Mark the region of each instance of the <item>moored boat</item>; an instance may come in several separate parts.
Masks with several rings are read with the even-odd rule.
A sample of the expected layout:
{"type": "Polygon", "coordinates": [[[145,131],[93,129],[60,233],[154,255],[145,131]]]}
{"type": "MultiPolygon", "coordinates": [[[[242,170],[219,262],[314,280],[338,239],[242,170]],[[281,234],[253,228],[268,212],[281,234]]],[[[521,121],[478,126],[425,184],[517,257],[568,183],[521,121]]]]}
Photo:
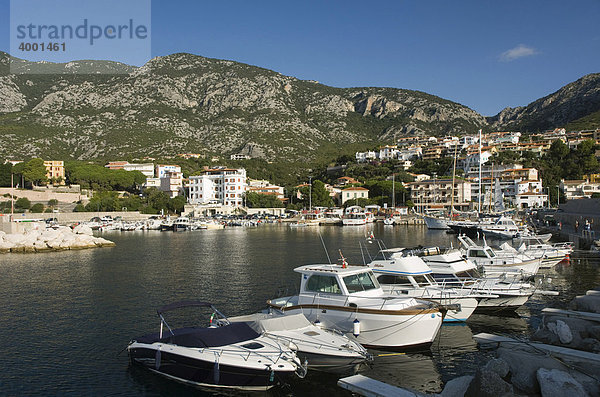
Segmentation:
{"type": "Polygon", "coordinates": [[[442,313],[438,305],[431,302],[408,297],[392,296],[384,292],[370,269],[363,266],[349,266],[343,265],[308,265],[293,269],[302,275],[299,295],[277,298],[267,302],[269,307],[285,314],[295,314],[302,313],[312,322],[316,322],[329,329],[337,329],[364,346],[387,349],[407,349],[431,344],[439,331],[442,321],[442,313]]]}
{"type": "MultiPolygon", "coordinates": [[[[195,301],[182,301],[161,307],[157,311],[160,318],[160,332],[139,337],[130,342],[127,348],[132,363],[141,365],[151,371],[173,380],[194,386],[257,391],[269,389],[294,374],[304,376],[305,369],[291,349],[273,339],[260,334],[244,323],[233,323],[220,326],[171,328],[164,319],[163,313],[186,307],[201,307],[211,309],[214,315],[224,318],[210,303],[195,301]]],[[[210,316],[212,325],[214,316],[210,316]]]]}

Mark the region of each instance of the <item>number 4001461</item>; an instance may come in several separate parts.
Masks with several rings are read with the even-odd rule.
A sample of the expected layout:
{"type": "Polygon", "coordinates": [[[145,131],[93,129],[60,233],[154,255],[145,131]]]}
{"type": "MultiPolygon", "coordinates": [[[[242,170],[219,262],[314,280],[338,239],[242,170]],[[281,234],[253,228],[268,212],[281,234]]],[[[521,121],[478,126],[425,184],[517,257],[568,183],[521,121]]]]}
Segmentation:
{"type": "Polygon", "coordinates": [[[27,52],[32,51],[65,51],[66,47],[65,43],[60,43],[56,42],[56,43],[51,42],[45,43],[44,42],[40,43],[29,43],[23,42],[18,46],[19,50],[27,52]]]}

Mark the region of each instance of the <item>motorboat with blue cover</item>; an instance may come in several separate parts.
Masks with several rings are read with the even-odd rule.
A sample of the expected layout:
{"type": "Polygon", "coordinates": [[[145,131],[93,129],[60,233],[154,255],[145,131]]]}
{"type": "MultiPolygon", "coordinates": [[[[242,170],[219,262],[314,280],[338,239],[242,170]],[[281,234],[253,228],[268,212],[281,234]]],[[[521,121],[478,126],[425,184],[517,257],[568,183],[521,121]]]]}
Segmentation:
{"type": "Polygon", "coordinates": [[[181,301],[161,307],[157,311],[160,321],[160,332],[138,337],[131,341],[127,348],[132,363],[141,365],[151,371],[173,380],[194,386],[255,391],[267,390],[295,374],[302,377],[307,372],[292,349],[285,345],[256,331],[245,322],[233,323],[218,321],[221,326],[217,326],[217,320],[225,318],[212,304],[198,301],[181,301]],[[171,328],[165,320],[163,314],[170,311],[188,307],[207,308],[212,311],[209,327],[195,327],[171,328]]]}

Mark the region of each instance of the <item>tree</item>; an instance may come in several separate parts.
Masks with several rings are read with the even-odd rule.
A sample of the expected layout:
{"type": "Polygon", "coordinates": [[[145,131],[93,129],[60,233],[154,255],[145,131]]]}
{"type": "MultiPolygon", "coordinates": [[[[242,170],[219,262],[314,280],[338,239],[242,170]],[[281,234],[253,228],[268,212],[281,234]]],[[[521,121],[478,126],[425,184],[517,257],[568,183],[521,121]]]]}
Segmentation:
{"type": "Polygon", "coordinates": [[[44,212],[44,205],[40,203],[35,203],[37,204],[32,205],[30,209],[30,212],[35,213],[40,213],[44,212]]]}
{"type": "Polygon", "coordinates": [[[86,210],[85,206],[83,204],[79,203],[74,207],[73,212],[85,212],[86,210]]]}
{"type": "Polygon", "coordinates": [[[10,187],[11,185],[11,174],[13,171],[13,167],[11,163],[1,163],[0,161],[0,186],[5,187],[10,187]]]}
{"type": "Polygon", "coordinates": [[[18,199],[14,202],[15,208],[22,209],[28,209],[31,207],[31,203],[30,200],[25,197],[22,197],[18,199]]]}
{"type": "Polygon", "coordinates": [[[23,170],[23,176],[26,181],[31,182],[34,186],[43,183],[47,183],[48,179],[46,175],[47,171],[43,160],[38,158],[33,158],[26,163],[23,170]]]}
{"type": "Polygon", "coordinates": [[[283,208],[283,203],[274,195],[257,193],[255,192],[247,192],[245,195],[246,205],[251,208],[283,208]]]}

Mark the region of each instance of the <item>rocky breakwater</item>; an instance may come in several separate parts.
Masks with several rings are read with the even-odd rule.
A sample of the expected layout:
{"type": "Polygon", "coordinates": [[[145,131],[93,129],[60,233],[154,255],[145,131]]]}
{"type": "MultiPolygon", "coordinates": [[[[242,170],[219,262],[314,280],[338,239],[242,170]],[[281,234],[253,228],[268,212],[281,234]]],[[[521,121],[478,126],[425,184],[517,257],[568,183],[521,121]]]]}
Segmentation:
{"type": "Polygon", "coordinates": [[[73,229],[66,227],[60,227],[56,229],[47,229],[43,227],[33,228],[22,233],[17,233],[7,234],[0,231],[0,253],[6,253],[10,252],[23,253],[44,252],[66,250],[73,250],[102,247],[114,246],[114,243],[101,237],[93,237],[91,228],[83,225],[79,225],[73,229]]]}

